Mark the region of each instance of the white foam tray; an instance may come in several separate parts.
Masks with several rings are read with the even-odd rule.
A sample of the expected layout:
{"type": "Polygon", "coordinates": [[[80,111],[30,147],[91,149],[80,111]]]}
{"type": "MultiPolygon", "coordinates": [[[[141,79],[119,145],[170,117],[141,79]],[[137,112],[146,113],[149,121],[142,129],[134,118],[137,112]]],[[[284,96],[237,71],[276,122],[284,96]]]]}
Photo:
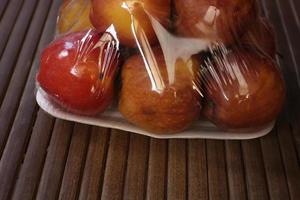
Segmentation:
{"type": "Polygon", "coordinates": [[[273,129],[275,122],[273,122],[262,129],[258,131],[252,132],[245,132],[241,133],[227,132],[222,131],[212,124],[206,121],[198,121],[189,129],[183,132],[175,134],[156,134],[149,132],[143,130],[127,122],[116,109],[110,109],[103,113],[99,116],[95,117],[85,116],[74,114],[66,111],[51,101],[44,92],[38,89],[36,95],[36,100],[39,106],[45,111],[51,115],[57,118],[65,120],[77,122],[85,124],[98,126],[122,130],[156,138],[164,139],[179,138],[194,139],[198,138],[205,139],[211,139],[234,140],[243,140],[252,139],[256,138],[261,137],[267,134],[273,129]]]}

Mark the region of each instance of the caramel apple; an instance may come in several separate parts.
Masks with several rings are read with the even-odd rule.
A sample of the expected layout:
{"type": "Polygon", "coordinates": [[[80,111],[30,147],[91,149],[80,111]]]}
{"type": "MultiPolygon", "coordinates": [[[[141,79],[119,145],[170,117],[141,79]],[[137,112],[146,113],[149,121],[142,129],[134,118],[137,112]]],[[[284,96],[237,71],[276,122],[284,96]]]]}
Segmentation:
{"type": "Polygon", "coordinates": [[[94,31],[86,31],[68,34],[52,42],[42,53],[40,63],[40,68],[36,78],[39,85],[48,95],[55,102],[69,111],[80,114],[88,115],[92,115],[100,113],[104,111],[111,105],[113,100],[115,79],[118,68],[119,56],[118,47],[114,45],[115,43],[114,39],[110,33],[106,33],[100,34],[94,31]]]}
{"type": "Polygon", "coordinates": [[[200,68],[195,59],[191,58],[186,61],[177,58],[175,65],[166,64],[163,52],[159,49],[155,49],[152,53],[154,60],[148,60],[146,65],[141,55],[134,55],[127,60],[122,69],[122,88],[120,94],[119,109],[123,116],[130,122],[148,131],[158,133],[173,133],[182,131],[189,127],[194,120],[198,119],[200,112],[200,97],[198,92],[199,88],[199,80],[197,80],[197,67],[200,68]],[[167,69],[168,67],[175,67],[174,74],[170,73],[174,70],[167,69]]]}
{"type": "Polygon", "coordinates": [[[263,54],[270,56],[272,58],[274,58],[276,53],[276,41],[275,34],[273,28],[266,18],[259,18],[258,22],[253,24],[249,29],[243,36],[241,40],[242,45],[250,47],[254,47],[255,49],[259,51],[263,54]]]}
{"type": "Polygon", "coordinates": [[[90,0],[64,0],[59,12],[58,23],[58,33],[60,34],[74,32],[86,30],[92,28],[91,21],[90,23],[89,16],[90,12],[91,4],[90,0]]]}
{"type": "Polygon", "coordinates": [[[136,47],[136,39],[141,41],[141,38],[147,38],[149,44],[155,44],[157,41],[156,35],[154,31],[148,14],[156,20],[157,20],[166,27],[168,27],[170,14],[170,0],[103,0],[92,0],[92,7],[90,17],[92,23],[97,30],[101,32],[106,30],[112,24],[115,28],[119,39],[122,44],[131,47],[136,47]]]}
{"type": "Polygon", "coordinates": [[[257,10],[256,0],[175,0],[175,4],[177,13],[176,28],[179,35],[187,37],[206,38],[210,39],[212,42],[216,42],[228,45],[234,43],[247,29],[250,24],[256,20],[257,10]]]}
{"type": "Polygon", "coordinates": [[[213,58],[205,60],[203,77],[204,81],[206,104],[204,110],[204,115],[219,127],[226,130],[243,129],[253,129],[260,128],[275,120],[282,108],[285,97],[285,90],[284,83],[275,63],[268,57],[263,56],[254,51],[238,49],[231,51],[226,51],[214,52],[213,58]]]}

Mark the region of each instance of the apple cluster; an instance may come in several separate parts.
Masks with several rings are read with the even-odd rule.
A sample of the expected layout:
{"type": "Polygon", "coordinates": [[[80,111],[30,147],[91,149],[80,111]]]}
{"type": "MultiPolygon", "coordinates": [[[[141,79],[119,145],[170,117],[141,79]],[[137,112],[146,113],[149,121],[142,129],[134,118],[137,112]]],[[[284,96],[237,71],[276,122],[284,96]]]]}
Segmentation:
{"type": "Polygon", "coordinates": [[[150,132],[170,134],[182,131],[190,127],[195,121],[207,119],[223,130],[238,131],[261,128],[276,119],[284,104],[285,94],[284,82],[274,59],[276,55],[275,35],[272,27],[265,18],[260,17],[256,0],[64,0],[60,10],[57,32],[61,35],[42,52],[40,68],[37,77],[38,84],[50,97],[53,101],[72,112],[85,115],[95,115],[103,112],[118,99],[118,109],[129,122],[150,132]]]}

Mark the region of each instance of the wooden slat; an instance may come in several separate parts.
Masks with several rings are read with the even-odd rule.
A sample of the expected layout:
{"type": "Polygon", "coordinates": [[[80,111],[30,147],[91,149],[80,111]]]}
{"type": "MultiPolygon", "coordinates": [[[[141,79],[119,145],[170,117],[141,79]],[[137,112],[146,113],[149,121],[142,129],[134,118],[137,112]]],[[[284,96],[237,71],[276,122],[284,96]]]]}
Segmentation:
{"type": "Polygon", "coordinates": [[[78,198],[79,192],[78,192],[81,183],[82,173],[86,159],[87,149],[89,143],[90,135],[90,127],[86,125],[80,124],[76,124],[72,135],[71,142],[68,155],[63,177],[61,185],[61,191],[60,189],[59,199],[63,200],[67,199],[70,200],[74,200],[78,198]]]}
{"type": "Polygon", "coordinates": [[[5,48],[5,46],[15,23],[15,21],[19,13],[23,3],[23,0],[11,0],[8,5],[1,19],[0,28],[0,39],[1,37],[0,44],[0,57],[1,57],[5,48]]]}
{"type": "Polygon", "coordinates": [[[219,141],[207,140],[207,159],[208,175],[209,197],[209,199],[214,200],[224,200],[228,199],[229,196],[227,178],[226,172],[225,153],[224,141],[219,141]]]}
{"type": "Polygon", "coordinates": [[[101,189],[103,185],[104,169],[106,161],[107,152],[109,139],[110,135],[110,130],[108,129],[93,127],[91,132],[90,141],[88,149],[87,158],[85,164],[80,191],[79,200],[94,200],[98,199],[101,189]]]}
{"type": "Polygon", "coordinates": [[[39,184],[40,176],[42,171],[45,158],[47,151],[47,149],[52,132],[54,119],[44,112],[40,110],[36,121],[34,127],[33,132],[31,137],[22,167],[14,190],[13,199],[17,200],[22,199],[34,199],[36,191],[39,184]]]}
{"type": "Polygon", "coordinates": [[[168,151],[168,176],[167,197],[169,199],[187,199],[188,194],[187,187],[187,179],[188,175],[187,168],[187,142],[184,140],[169,140],[168,151]]]}
{"type": "Polygon", "coordinates": [[[0,2],[0,22],[2,19],[2,15],[7,6],[8,0],[3,0],[1,1],[0,2]]]}
{"type": "Polygon", "coordinates": [[[48,152],[46,158],[44,168],[41,177],[40,184],[38,190],[36,199],[41,200],[48,200],[57,199],[59,192],[64,170],[67,157],[72,134],[73,127],[73,123],[60,120],[56,120],[49,147],[48,148],[48,152]]]}
{"type": "Polygon", "coordinates": [[[104,179],[103,188],[101,198],[104,199],[122,199],[124,182],[125,178],[127,162],[128,151],[129,143],[129,135],[124,132],[112,130],[111,136],[106,165],[104,179]]]}
{"type": "MultiPolygon", "coordinates": [[[[294,136],[293,140],[295,141],[294,144],[297,151],[297,155],[299,162],[300,160],[300,123],[298,122],[299,123],[293,122],[295,123],[290,123],[291,129],[293,134],[292,135],[294,136]]],[[[299,120],[300,121],[300,111],[298,114],[299,116],[297,117],[299,120]]]]}
{"type": "Polygon", "coordinates": [[[278,123],[277,130],[278,138],[280,146],[282,158],[282,161],[285,168],[285,172],[288,184],[290,197],[293,200],[299,199],[300,195],[300,163],[298,159],[297,158],[297,154],[293,144],[293,139],[290,127],[285,118],[281,118],[279,122],[278,123]]]}
{"type": "Polygon", "coordinates": [[[243,141],[242,143],[242,147],[244,163],[246,181],[247,185],[247,189],[248,199],[251,200],[260,200],[269,199],[269,196],[267,183],[266,178],[263,161],[261,150],[260,141],[258,140],[251,140],[249,141],[243,141]]]}
{"type": "Polygon", "coordinates": [[[134,200],[144,199],[146,195],[146,189],[148,164],[149,148],[149,138],[142,136],[137,135],[133,133],[130,137],[130,143],[127,164],[127,169],[125,181],[124,192],[123,199],[134,200]]]}
{"type": "Polygon", "coordinates": [[[167,183],[167,167],[168,145],[167,140],[163,140],[151,139],[150,143],[149,158],[148,169],[147,190],[147,194],[146,198],[149,200],[164,199],[166,198],[165,191],[166,193],[167,183]]]}
{"type": "MultiPolygon", "coordinates": [[[[290,14],[293,13],[291,9],[286,8],[284,13],[279,7],[279,1],[268,0],[264,0],[265,10],[268,10],[268,18],[272,21],[277,34],[278,39],[277,42],[279,51],[282,56],[279,60],[283,74],[284,75],[287,88],[287,102],[286,100],[288,114],[288,118],[292,126],[297,131],[293,131],[297,144],[296,147],[298,151],[298,157],[300,157],[300,130],[299,126],[300,116],[300,106],[298,102],[300,102],[300,85],[299,62],[299,57],[298,55],[300,50],[298,45],[300,42],[299,34],[300,34],[299,30],[298,25],[290,14]],[[285,18],[286,14],[290,18],[285,18]],[[290,33],[289,31],[294,32],[290,33]],[[297,53],[294,52],[297,51],[297,53]]],[[[287,2],[284,3],[287,4],[287,2]]]]}
{"type": "Polygon", "coordinates": [[[20,109],[16,117],[16,122],[19,122],[13,125],[4,151],[0,163],[0,198],[7,199],[9,196],[13,188],[17,174],[18,174],[19,167],[22,161],[24,152],[26,151],[26,147],[29,139],[29,133],[31,132],[30,128],[31,128],[33,116],[27,116],[28,110],[34,112],[36,106],[32,105],[35,99],[26,98],[25,101],[21,102],[20,109]],[[28,107],[24,105],[31,105],[28,107]]]}
{"type": "MultiPolygon", "coordinates": [[[[300,88],[300,67],[299,69],[300,61],[300,46],[297,44],[300,43],[300,39],[299,37],[300,33],[299,14],[298,15],[295,13],[295,9],[299,9],[297,10],[300,11],[299,8],[295,8],[293,4],[290,4],[294,1],[289,1],[289,3],[288,3],[281,1],[276,0],[277,10],[280,16],[283,29],[288,42],[289,51],[293,64],[295,70],[294,71],[297,77],[298,85],[300,88]]],[[[298,151],[298,156],[300,159],[300,128],[299,124],[300,118],[300,107],[295,107],[298,111],[293,113],[295,114],[295,115],[291,121],[291,124],[293,128],[293,134],[295,138],[296,142],[296,147],[298,151]]],[[[295,93],[298,94],[298,102],[300,99],[300,90],[299,91],[295,93]]],[[[299,7],[299,2],[298,5],[299,7]]]]}
{"type": "Polygon", "coordinates": [[[293,13],[289,3],[284,2],[279,0],[275,0],[277,7],[277,11],[280,16],[284,31],[288,41],[288,45],[290,53],[291,59],[292,57],[293,64],[295,68],[295,72],[297,77],[298,82],[298,86],[300,86],[300,68],[297,67],[300,65],[300,46],[296,44],[300,42],[300,41],[299,37],[300,31],[299,27],[297,27],[297,21],[295,20],[294,13],[293,13]]]}
{"type": "Polygon", "coordinates": [[[293,9],[294,16],[296,21],[297,21],[297,25],[300,30],[300,13],[299,15],[300,11],[300,2],[297,0],[290,0],[289,3],[293,9]]]}
{"type": "Polygon", "coordinates": [[[273,200],[289,199],[289,196],[288,187],[282,162],[281,157],[279,146],[277,139],[275,130],[273,130],[270,134],[262,138],[261,141],[262,151],[265,169],[267,181],[270,193],[270,198],[273,200]]]}
{"type": "MultiPolygon", "coordinates": [[[[36,35],[40,35],[42,28],[49,6],[44,4],[40,3],[40,8],[37,10],[40,11],[42,7],[45,11],[39,12],[35,12],[35,19],[31,20],[33,14],[37,4],[38,0],[27,0],[24,4],[13,30],[10,36],[2,58],[0,62],[0,104],[5,94],[6,89],[12,73],[13,73],[15,65],[15,61],[17,60],[19,52],[24,41],[27,41],[26,46],[25,43],[22,49],[23,53],[28,51],[28,57],[24,57],[20,56],[19,59],[27,59],[21,64],[27,63],[27,67],[28,69],[31,65],[32,56],[29,55],[34,54],[35,47],[38,42],[37,38],[40,38],[36,35]],[[30,34],[28,34],[29,38],[25,38],[26,33],[28,28],[27,28],[30,23],[31,29],[30,34]],[[36,32],[33,31],[37,28],[36,32]]],[[[27,74],[26,66],[25,64],[24,74],[27,74]]]]}
{"type": "MultiPolygon", "coordinates": [[[[295,0],[283,1],[264,0],[264,6],[269,10],[267,14],[273,21],[279,37],[279,50],[284,58],[278,58],[287,81],[288,99],[288,119],[282,119],[278,125],[278,131],[260,140],[242,142],[242,149],[239,142],[224,141],[213,141],[193,140],[171,140],[168,146],[168,141],[162,140],[150,139],[150,150],[144,147],[149,145],[149,139],[114,130],[110,139],[108,134],[104,135],[98,128],[94,128],[90,137],[86,128],[81,129],[76,127],[88,127],[76,124],[75,132],[87,132],[79,137],[73,137],[73,142],[69,150],[72,135],[73,123],[57,120],[52,135],[51,132],[53,119],[40,112],[36,119],[37,106],[34,99],[35,76],[38,65],[38,53],[35,56],[35,62],[31,64],[42,28],[44,19],[42,16],[47,16],[46,1],[39,1],[43,6],[45,13],[37,7],[35,14],[40,13],[40,19],[32,18],[30,25],[31,29],[26,30],[29,23],[17,24],[23,11],[19,14],[19,8],[24,9],[29,3],[35,1],[10,0],[0,22],[0,53],[12,52],[7,65],[8,71],[2,70],[9,75],[0,80],[6,85],[0,86],[4,88],[2,106],[3,117],[0,121],[0,154],[7,139],[6,148],[0,162],[0,199],[9,199],[12,192],[15,199],[56,199],[61,195],[61,199],[95,199],[100,196],[104,199],[140,198],[155,199],[229,199],[299,199],[300,187],[299,168],[300,148],[299,103],[300,99],[297,72],[297,68],[299,64],[299,23],[293,13],[292,2],[295,6],[294,10],[300,11],[299,1],[295,0]],[[12,44],[14,35],[11,31],[21,30],[20,39],[16,44],[12,44]],[[31,128],[36,117],[34,129],[31,136],[31,128]],[[51,140],[48,150],[46,150],[50,136],[51,140]]],[[[54,1],[41,38],[39,42],[38,52],[49,42],[53,34],[57,10],[61,0],[54,1]]],[[[2,6],[6,0],[1,0],[0,5],[0,17],[2,6]]],[[[32,4],[31,11],[36,10],[32,4]]],[[[6,57],[2,56],[1,63],[6,57]]]]}
{"type": "MultiPolygon", "coordinates": [[[[15,182],[16,175],[18,174],[19,166],[22,161],[24,152],[25,152],[29,139],[33,122],[34,118],[35,120],[36,104],[34,95],[35,85],[35,78],[37,65],[34,65],[31,69],[30,75],[25,87],[21,100],[19,103],[19,107],[10,132],[3,154],[0,163],[0,177],[1,175],[0,184],[0,194],[4,199],[8,198],[11,191],[15,182]]],[[[8,133],[1,132],[1,138],[3,138],[3,135],[8,133]]],[[[56,16],[56,12],[52,11],[52,15],[56,16]]],[[[49,21],[49,26],[54,21],[49,21]]]]}
{"type": "Polygon", "coordinates": [[[299,63],[299,58],[296,56],[299,55],[299,48],[297,44],[299,40],[298,34],[300,33],[299,27],[297,27],[297,22],[294,17],[292,9],[289,3],[281,1],[275,0],[276,1],[270,0],[262,0],[264,9],[268,18],[272,21],[276,31],[278,37],[277,44],[279,45],[279,49],[280,53],[284,56],[282,60],[288,59],[289,65],[285,67],[287,67],[295,73],[290,74],[295,80],[296,86],[300,87],[300,77],[299,70],[297,67],[297,63],[299,63]],[[289,57],[287,58],[283,55],[287,54],[289,57]],[[286,42],[284,44],[282,40],[286,42]]]}
{"type": "MultiPolygon", "coordinates": [[[[26,27],[20,27],[25,30],[19,30],[19,27],[16,33],[12,33],[8,46],[8,51],[5,50],[4,57],[1,61],[0,76],[0,103],[2,95],[4,98],[1,106],[0,113],[0,129],[3,131],[0,135],[0,157],[3,150],[5,141],[13,120],[15,116],[19,103],[27,78],[27,76],[32,66],[32,62],[39,39],[43,29],[44,22],[47,16],[49,7],[51,2],[50,0],[40,1],[29,28],[28,33],[26,37],[20,53],[18,57],[16,66],[14,66],[19,47],[14,45],[14,38],[21,38],[16,40],[17,43],[22,43],[22,37],[19,37],[19,32],[26,34],[26,27]],[[8,73],[14,68],[14,71],[11,80],[8,73]],[[10,79],[10,83],[7,92],[5,87],[10,79]],[[9,45],[11,41],[13,45],[9,45]],[[7,51],[9,53],[6,55],[7,51]]],[[[27,7],[32,7],[29,11],[33,12],[35,7],[30,4],[35,2],[28,1],[29,6],[26,4],[27,7]]],[[[31,92],[29,95],[34,96],[31,92]]],[[[19,17],[25,17],[24,15],[19,17]]],[[[28,15],[27,18],[31,18],[28,15]]]]}
{"type": "Polygon", "coordinates": [[[244,175],[245,171],[244,170],[242,154],[241,146],[240,142],[236,141],[226,141],[225,144],[226,152],[227,174],[228,178],[229,194],[231,200],[240,200],[247,199],[246,183],[244,175]]]}
{"type": "Polygon", "coordinates": [[[189,140],[188,143],[188,198],[191,200],[207,200],[209,196],[208,195],[208,175],[207,166],[206,149],[206,145],[205,140],[189,140]]]}

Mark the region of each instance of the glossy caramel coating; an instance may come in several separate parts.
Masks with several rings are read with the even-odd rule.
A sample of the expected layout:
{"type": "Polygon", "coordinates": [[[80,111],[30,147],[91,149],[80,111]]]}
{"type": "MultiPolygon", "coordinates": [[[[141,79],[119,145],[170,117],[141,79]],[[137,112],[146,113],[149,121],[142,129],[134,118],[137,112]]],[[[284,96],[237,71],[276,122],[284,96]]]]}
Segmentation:
{"type": "Polygon", "coordinates": [[[65,0],[60,8],[59,15],[57,23],[58,33],[61,34],[69,33],[74,32],[81,31],[89,29],[93,27],[91,23],[89,18],[91,6],[91,4],[90,0],[65,0]]]}
{"type": "Polygon", "coordinates": [[[122,44],[131,47],[136,47],[136,42],[135,37],[132,32],[132,18],[133,16],[136,22],[134,26],[139,35],[142,29],[145,34],[149,44],[153,44],[157,43],[157,39],[150,20],[147,13],[153,17],[157,20],[167,28],[170,22],[170,0],[129,0],[125,1],[121,0],[92,0],[92,7],[90,17],[92,23],[97,30],[101,32],[105,31],[112,24],[115,28],[119,39],[122,44]]]}
{"type": "Polygon", "coordinates": [[[177,14],[176,28],[179,35],[187,37],[204,38],[210,39],[211,41],[220,43],[227,45],[234,43],[243,33],[247,31],[249,25],[256,20],[257,10],[256,0],[175,0],[175,3],[177,14]]]}
{"type": "Polygon", "coordinates": [[[238,49],[214,59],[211,65],[207,66],[207,70],[203,77],[205,80],[205,91],[206,105],[204,109],[204,115],[219,127],[227,130],[238,129],[253,129],[260,128],[276,119],[283,106],[285,95],[285,90],[284,83],[275,63],[269,58],[255,52],[238,49]]]}
{"type": "Polygon", "coordinates": [[[170,77],[167,71],[167,67],[161,50],[155,50],[154,54],[158,68],[159,73],[165,85],[161,91],[155,90],[151,81],[150,82],[150,77],[143,60],[140,55],[135,55],[128,59],[124,65],[122,71],[122,86],[119,103],[119,109],[123,116],[130,122],[148,131],[163,134],[180,132],[186,129],[199,117],[200,111],[200,97],[198,92],[195,88],[200,89],[195,80],[196,68],[197,64],[196,60],[191,59],[185,63],[182,59],[178,59],[175,65],[175,79],[174,83],[169,83],[170,77]]]}
{"type": "Polygon", "coordinates": [[[114,87],[118,64],[119,61],[118,56],[107,57],[105,52],[111,52],[110,55],[118,55],[118,50],[112,45],[105,45],[102,49],[98,48],[94,48],[99,41],[103,40],[104,36],[94,31],[84,31],[82,32],[70,33],[53,41],[48,47],[43,50],[40,61],[40,67],[36,79],[39,85],[48,95],[55,102],[67,110],[78,114],[89,115],[94,115],[105,111],[112,103],[114,95],[114,87]],[[104,55],[100,57],[99,55],[104,55]]]}

